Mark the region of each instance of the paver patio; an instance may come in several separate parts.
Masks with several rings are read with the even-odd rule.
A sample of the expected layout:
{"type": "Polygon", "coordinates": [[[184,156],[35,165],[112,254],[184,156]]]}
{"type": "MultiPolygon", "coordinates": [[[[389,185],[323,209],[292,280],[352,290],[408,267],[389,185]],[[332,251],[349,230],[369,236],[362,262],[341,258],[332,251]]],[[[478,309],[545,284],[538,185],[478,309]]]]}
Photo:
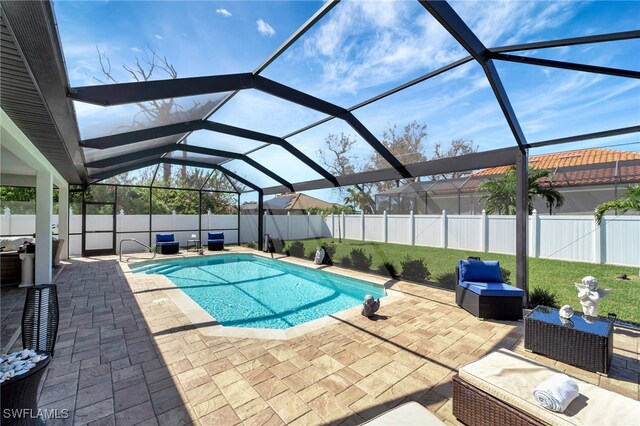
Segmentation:
{"type": "MultiPolygon", "coordinates": [[[[50,421],[46,424],[151,425],[200,424],[204,425],[323,424],[358,424],[404,402],[414,400],[427,407],[447,423],[459,424],[452,415],[452,377],[458,368],[498,348],[510,348],[580,378],[639,400],[640,332],[617,327],[614,339],[615,349],[610,376],[606,378],[523,351],[523,322],[480,321],[456,306],[453,292],[404,282],[394,283],[392,287],[406,296],[381,308],[381,318],[376,321],[357,316],[289,340],[272,340],[204,336],[172,301],[169,292],[178,290],[168,288],[144,275],[124,275],[116,258],[105,257],[72,260],[57,277],[61,313],[59,335],[55,356],[42,382],[39,408],[70,409],[70,418],[50,421]]],[[[2,288],[2,320],[18,318],[22,307],[18,288],[2,288]]]]}

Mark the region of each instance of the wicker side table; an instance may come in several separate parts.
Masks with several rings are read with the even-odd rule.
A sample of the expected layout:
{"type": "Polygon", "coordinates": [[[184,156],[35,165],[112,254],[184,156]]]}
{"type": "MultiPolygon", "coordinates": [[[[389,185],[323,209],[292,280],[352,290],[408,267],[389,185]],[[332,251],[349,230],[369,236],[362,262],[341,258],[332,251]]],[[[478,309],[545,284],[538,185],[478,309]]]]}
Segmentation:
{"type": "MultiPolygon", "coordinates": [[[[51,360],[51,355],[37,363],[36,366],[23,375],[17,376],[0,384],[0,413],[2,425],[39,425],[43,424],[43,420],[37,417],[38,409],[37,404],[38,390],[40,381],[45,371],[51,360]],[[15,413],[19,413],[16,417],[15,413]]],[[[40,353],[49,354],[45,352],[37,352],[40,353]]]]}
{"type": "Polygon", "coordinates": [[[602,318],[586,318],[581,314],[576,313],[570,320],[561,320],[557,309],[542,306],[538,306],[524,319],[525,325],[525,349],[586,370],[607,375],[613,350],[613,321],[602,318]]]}

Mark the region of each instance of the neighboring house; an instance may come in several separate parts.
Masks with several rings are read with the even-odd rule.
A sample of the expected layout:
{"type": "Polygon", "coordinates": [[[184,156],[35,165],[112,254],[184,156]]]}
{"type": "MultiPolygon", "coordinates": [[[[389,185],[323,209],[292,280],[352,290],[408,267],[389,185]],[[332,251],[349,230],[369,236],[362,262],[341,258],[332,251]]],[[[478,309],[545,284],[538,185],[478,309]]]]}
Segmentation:
{"type": "MultiPolygon", "coordinates": [[[[554,209],[553,214],[592,214],[598,204],[615,198],[623,192],[628,185],[640,182],[640,153],[595,148],[583,150],[534,156],[529,158],[529,164],[531,168],[552,170],[553,178],[548,184],[557,188],[565,197],[564,205],[558,209],[554,209]]],[[[413,210],[415,214],[441,214],[443,210],[450,214],[480,214],[483,208],[482,193],[477,192],[478,186],[485,180],[496,177],[506,172],[510,167],[504,166],[480,170],[464,177],[453,179],[416,182],[376,194],[376,209],[378,213],[384,212],[406,214],[413,210]]],[[[533,205],[539,214],[550,214],[543,200],[537,199],[533,205]]]]}
{"type": "MultiPolygon", "coordinates": [[[[334,204],[322,200],[300,193],[291,193],[275,197],[264,201],[264,210],[273,215],[280,215],[289,213],[294,214],[306,214],[311,208],[331,208],[334,204]]],[[[257,203],[249,203],[241,206],[242,213],[247,214],[257,214],[257,203]]]]}

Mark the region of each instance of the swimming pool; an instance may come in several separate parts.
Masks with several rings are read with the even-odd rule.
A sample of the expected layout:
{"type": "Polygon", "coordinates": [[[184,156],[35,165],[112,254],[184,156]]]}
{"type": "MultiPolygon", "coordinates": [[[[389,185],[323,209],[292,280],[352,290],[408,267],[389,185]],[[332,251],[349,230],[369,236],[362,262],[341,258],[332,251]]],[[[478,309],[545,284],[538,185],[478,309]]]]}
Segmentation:
{"type": "Polygon", "coordinates": [[[384,287],[364,281],[267,258],[246,254],[226,254],[221,255],[183,259],[175,259],[131,267],[132,273],[157,274],[164,275],[223,326],[251,328],[285,329],[353,307],[361,304],[366,293],[378,298],[386,296],[384,287]]]}

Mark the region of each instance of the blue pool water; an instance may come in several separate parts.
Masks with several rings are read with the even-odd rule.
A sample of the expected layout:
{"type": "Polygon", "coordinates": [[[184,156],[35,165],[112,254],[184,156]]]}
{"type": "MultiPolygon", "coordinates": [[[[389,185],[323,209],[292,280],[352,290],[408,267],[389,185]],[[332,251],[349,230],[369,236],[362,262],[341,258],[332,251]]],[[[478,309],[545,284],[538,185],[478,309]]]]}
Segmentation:
{"type": "Polygon", "coordinates": [[[385,290],[380,286],[355,279],[253,255],[231,254],[215,256],[170,260],[130,268],[135,273],[158,274],[164,275],[224,326],[255,328],[286,329],[361,304],[366,294],[370,294],[377,298],[385,296],[385,290]]]}

